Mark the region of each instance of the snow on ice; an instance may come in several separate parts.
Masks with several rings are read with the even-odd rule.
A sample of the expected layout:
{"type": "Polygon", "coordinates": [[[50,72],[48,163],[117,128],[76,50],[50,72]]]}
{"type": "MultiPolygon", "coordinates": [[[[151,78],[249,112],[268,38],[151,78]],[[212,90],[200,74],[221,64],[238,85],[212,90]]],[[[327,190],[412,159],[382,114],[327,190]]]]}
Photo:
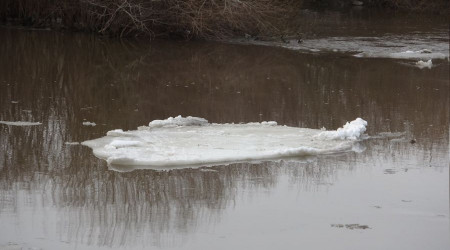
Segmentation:
{"type": "Polygon", "coordinates": [[[416,62],[416,66],[420,68],[421,69],[426,68],[431,69],[432,65],[432,61],[431,59],[427,61],[418,60],[420,61],[416,62]]]}

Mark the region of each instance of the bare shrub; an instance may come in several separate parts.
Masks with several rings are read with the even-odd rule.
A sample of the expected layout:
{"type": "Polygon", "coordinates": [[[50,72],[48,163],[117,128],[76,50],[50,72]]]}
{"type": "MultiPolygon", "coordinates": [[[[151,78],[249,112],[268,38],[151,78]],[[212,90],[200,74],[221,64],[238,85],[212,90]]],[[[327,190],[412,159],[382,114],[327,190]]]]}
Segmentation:
{"type": "Polygon", "coordinates": [[[280,17],[288,17],[293,11],[296,1],[290,0],[81,0],[90,7],[92,14],[102,21],[100,32],[118,32],[122,35],[132,33],[145,33],[153,36],[175,34],[186,37],[215,38],[227,37],[237,33],[256,33],[276,31],[275,21],[280,17]]]}
{"type": "Polygon", "coordinates": [[[122,36],[143,34],[153,36],[162,36],[175,35],[189,38],[193,37],[204,38],[222,38],[245,33],[269,33],[277,31],[276,23],[287,19],[294,11],[299,9],[301,0],[1,0],[0,5],[0,19],[12,18],[19,20],[24,24],[38,26],[49,26],[49,24],[59,23],[65,27],[96,31],[103,33],[122,36]]]}

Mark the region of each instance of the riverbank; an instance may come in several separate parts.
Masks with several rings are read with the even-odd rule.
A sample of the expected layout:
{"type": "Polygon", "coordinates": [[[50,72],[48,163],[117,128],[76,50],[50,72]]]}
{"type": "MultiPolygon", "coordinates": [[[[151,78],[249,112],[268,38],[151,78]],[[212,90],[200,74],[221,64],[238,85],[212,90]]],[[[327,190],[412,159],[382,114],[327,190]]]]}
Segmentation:
{"type": "Polygon", "coordinates": [[[300,7],[300,1],[288,0],[248,0],[244,1],[226,0],[221,1],[203,0],[80,0],[63,1],[43,0],[36,1],[23,0],[8,0],[0,2],[0,18],[1,22],[44,28],[69,29],[96,32],[107,35],[124,37],[125,36],[174,37],[208,39],[229,37],[238,34],[273,34],[278,30],[276,23],[280,20],[285,21],[293,16],[300,7]]]}
{"type": "Polygon", "coordinates": [[[448,12],[449,2],[444,0],[423,1],[419,0],[364,0],[360,1],[342,0],[338,1],[318,0],[297,1],[293,0],[251,0],[243,1],[227,0],[219,1],[205,0],[155,0],[150,1],[142,0],[70,0],[63,1],[45,0],[5,0],[0,3],[0,23],[27,26],[37,28],[46,28],[93,32],[105,35],[122,37],[133,36],[144,36],[153,38],[214,39],[224,39],[237,36],[276,36],[291,35],[292,25],[302,9],[329,10],[348,10],[353,8],[380,9],[403,12],[438,14],[444,14],[448,12]]]}

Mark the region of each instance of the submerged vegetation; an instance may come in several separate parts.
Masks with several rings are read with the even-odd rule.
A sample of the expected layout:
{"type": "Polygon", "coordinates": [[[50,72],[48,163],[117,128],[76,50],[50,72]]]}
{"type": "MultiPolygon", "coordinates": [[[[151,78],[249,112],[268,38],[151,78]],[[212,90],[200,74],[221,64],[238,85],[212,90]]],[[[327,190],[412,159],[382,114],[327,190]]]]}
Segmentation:
{"type": "Polygon", "coordinates": [[[39,27],[63,28],[97,32],[117,36],[128,36],[143,35],[153,37],[174,37],[214,39],[246,34],[257,35],[272,35],[279,34],[285,24],[296,15],[302,6],[322,7],[326,8],[359,5],[378,7],[400,10],[419,11],[448,12],[449,0],[362,0],[358,1],[346,0],[206,0],[1,0],[0,5],[0,22],[39,27]]]}

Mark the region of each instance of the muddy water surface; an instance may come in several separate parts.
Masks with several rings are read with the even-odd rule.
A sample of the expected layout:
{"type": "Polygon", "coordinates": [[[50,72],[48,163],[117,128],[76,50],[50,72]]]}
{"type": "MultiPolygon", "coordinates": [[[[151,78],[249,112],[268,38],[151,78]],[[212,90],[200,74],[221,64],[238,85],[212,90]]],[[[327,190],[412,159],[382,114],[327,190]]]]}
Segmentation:
{"type": "Polygon", "coordinates": [[[341,53],[307,53],[263,46],[237,45],[206,42],[135,42],[114,40],[87,35],[0,28],[0,121],[22,121],[43,123],[31,126],[0,125],[0,249],[324,249],[447,249],[449,245],[449,78],[448,60],[434,60],[432,69],[419,69],[410,61],[376,58],[358,58],[341,53]],[[96,158],[90,149],[77,143],[103,136],[107,131],[118,128],[130,130],[154,120],[178,115],[203,117],[214,123],[247,122],[273,120],[280,124],[298,127],[335,129],[360,116],[369,122],[367,133],[371,138],[362,142],[360,152],[306,158],[301,161],[280,161],[164,171],[140,170],[123,173],[109,170],[105,162],[96,158]]]}

